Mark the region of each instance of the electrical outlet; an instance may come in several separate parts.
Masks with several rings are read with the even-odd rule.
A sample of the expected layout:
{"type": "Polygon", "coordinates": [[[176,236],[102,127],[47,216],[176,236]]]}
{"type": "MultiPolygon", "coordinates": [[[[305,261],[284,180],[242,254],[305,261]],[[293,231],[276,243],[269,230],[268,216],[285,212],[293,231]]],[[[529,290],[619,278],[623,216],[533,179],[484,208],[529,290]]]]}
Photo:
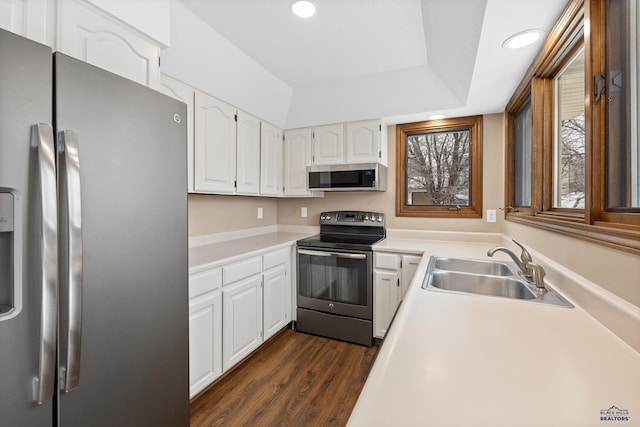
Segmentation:
{"type": "Polygon", "coordinates": [[[496,216],[496,210],[492,209],[488,209],[487,212],[487,222],[491,223],[495,223],[497,219],[496,216]]]}
{"type": "Polygon", "coordinates": [[[257,214],[257,218],[259,219],[263,219],[263,209],[262,207],[258,207],[257,214]]]}
{"type": "Polygon", "coordinates": [[[301,207],[301,217],[307,217],[307,208],[305,207],[301,207]]]}

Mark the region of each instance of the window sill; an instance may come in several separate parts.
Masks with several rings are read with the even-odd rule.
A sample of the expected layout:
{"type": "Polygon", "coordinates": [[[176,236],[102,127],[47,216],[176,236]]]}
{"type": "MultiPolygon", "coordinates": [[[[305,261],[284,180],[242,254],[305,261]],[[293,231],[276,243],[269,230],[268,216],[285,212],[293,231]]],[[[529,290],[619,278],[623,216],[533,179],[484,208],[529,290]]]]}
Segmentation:
{"type": "Polygon", "coordinates": [[[635,254],[640,255],[640,227],[636,227],[622,228],[600,222],[595,225],[591,225],[578,222],[563,220],[544,215],[538,215],[534,216],[515,213],[510,213],[506,215],[506,220],[516,223],[535,227],[559,233],[582,240],[619,250],[635,254]]]}

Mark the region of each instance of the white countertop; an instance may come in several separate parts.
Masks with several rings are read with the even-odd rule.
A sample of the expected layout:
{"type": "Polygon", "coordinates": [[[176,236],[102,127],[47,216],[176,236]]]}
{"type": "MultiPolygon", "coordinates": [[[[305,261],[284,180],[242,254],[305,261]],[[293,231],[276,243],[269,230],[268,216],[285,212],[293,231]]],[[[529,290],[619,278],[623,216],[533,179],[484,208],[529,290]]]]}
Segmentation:
{"type": "Polygon", "coordinates": [[[215,243],[204,245],[189,247],[189,269],[190,273],[194,273],[215,267],[223,263],[232,262],[238,259],[257,255],[268,250],[275,250],[279,248],[289,246],[293,244],[298,240],[309,236],[311,234],[305,233],[279,232],[273,232],[215,243]]]}
{"type": "MultiPolygon", "coordinates": [[[[640,354],[579,307],[567,308],[510,300],[421,289],[430,255],[453,256],[486,259],[486,250],[495,244],[468,243],[422,242],[417,240],[412,244],[426,252],[381,349],[349,421],[349,427],[402,426],[474,426],[533,426],[571,426],[640,425],[640,354]],[[629,421],[600,421],[601,412],[615,406],[628,411],[629,421]]],[[[376,246],[376,250],[393,250],[399,243],[390,240],[376,246]]]]}

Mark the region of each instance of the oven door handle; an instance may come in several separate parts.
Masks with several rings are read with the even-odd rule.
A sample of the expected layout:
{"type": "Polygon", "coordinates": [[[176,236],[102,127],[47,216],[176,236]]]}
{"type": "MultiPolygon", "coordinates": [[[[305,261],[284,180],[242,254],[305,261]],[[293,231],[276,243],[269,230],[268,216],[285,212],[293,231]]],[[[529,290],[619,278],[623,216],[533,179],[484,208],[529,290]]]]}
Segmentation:
{"type": "Polygon", "coordinates": [[[317,251],[302,249],[298,249],[299,254],[315,256],[331,257],[351,259],[366,259],[367,255],[365,254],[354,254],[337,252],[323,251],[317,251]]]}

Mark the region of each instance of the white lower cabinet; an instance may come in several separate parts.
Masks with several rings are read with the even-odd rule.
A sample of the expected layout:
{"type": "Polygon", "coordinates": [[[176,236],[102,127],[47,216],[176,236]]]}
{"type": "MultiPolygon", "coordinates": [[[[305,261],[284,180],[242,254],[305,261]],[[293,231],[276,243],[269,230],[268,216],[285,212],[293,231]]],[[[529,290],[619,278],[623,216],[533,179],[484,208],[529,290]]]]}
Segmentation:
{"type": "Polygon", "coordinates": [[[189,305],[189,359],[190,397],[194,396],[221,375],[222,371],[222,293],[217,291],[189,305]]]}
{"type": "Polygon", "coordinates": [[[397,272],[386,272],[376,271],[374,275],[374,337],[383,338],[386,334],[392,318],[399,303],[398,299],[400,282],[399,276],[397,272]]]}
{"type": "Polygon", "coordinates": [[[263,255],[264,270],[263,274],[264,310],[263,316],[264,340],[266,340],[288,324],[291,320],[292,305],[291,298],[293,284],[291,278],[290,268],[291,262],[291,247],[263,255]]]}
{"type": "Polygon", "coordinates": [[[253,256],[190,275],[189,284],[189,292],[190,320],[189,324],[190,374],[190,398],[203,390],[225,372],[248,355],[265,341],[287,325],[292,319],[293,276],[291,272],[293,246],[267,251],[258,256],[253,256]]]}
{"type": "Polygon", "coordinates": [[[223,290],[223,370],[226,371],[246,356],[261,344],[263,340],[262,323],[262,305],[263,301],[262,288],[262,277],[259,275],[242,281],[223,290]]]}
{"type": "Polygon", "coordinates": [[[400,287],[401,293],[400,300],[404,297],[412,280],[420,262],[421,262],[422,256],[412,255],[401,255],[400,258],[401,277],[400,278],[400,287]]]}
{"type": "Polygon", "coordinates": [[[190,275],[189,282],[189,369],[190,397],[194,396],[205,388],[222,374],[222,274],[219,268],[190,275]]]}
{"type": "Polygon", "coordinates": [[[394,314],[400,302],[403,298],[413,277],[422,257],[417,255],[390,253],[375,252],[374,257],[374,291],[373,295],[374,303],[374,317],[373,324],[375,338],[384,338],[394,314]]]}

